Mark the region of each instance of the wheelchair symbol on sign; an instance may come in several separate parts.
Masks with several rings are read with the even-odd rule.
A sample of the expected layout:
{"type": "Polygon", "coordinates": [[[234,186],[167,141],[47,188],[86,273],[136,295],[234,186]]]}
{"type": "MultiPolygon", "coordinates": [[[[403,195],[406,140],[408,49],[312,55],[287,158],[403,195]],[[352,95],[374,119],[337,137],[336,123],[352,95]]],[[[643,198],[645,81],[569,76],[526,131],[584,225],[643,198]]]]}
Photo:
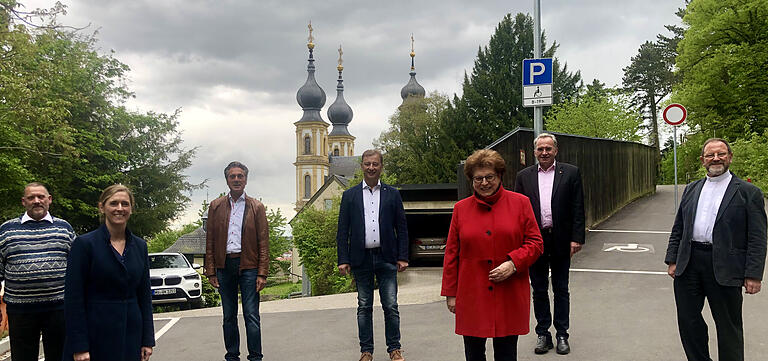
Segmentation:
{"type": "Polygon", "coordinates": [[[647,252],[651,251],[651,248],[645,245],[640,245],[636,243],[631,243],[627,244],[614,245],[603,250],[605,252],[609,252],[614,251],[632,253],[638,253],[647,252]]]}
{"type": "Polygon", "coordinates": [[[539,86],[538,87],[537,85],[536,90],[533,95],[536,98],[538,98],[542,96],[542,93],[539,86]]]}

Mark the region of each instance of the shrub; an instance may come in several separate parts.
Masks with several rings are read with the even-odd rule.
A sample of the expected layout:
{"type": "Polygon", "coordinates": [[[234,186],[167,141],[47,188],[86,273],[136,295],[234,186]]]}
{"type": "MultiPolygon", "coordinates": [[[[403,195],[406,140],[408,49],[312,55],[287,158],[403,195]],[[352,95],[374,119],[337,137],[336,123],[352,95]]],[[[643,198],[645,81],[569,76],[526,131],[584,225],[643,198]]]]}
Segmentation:
{"type": "Polygon", "coordinates": [[[333,205],[330,210],[318,210],[311,207],[305,208],[292,223],[293,229],[294,242],[299,250],[302,264],[306,269],[311,282],[313,295],[321,295],[348,292],[353,290],[351,277],[340,276],[337,268],[336,236],[339,207],[339,198],[333,200],[333,205]]]}

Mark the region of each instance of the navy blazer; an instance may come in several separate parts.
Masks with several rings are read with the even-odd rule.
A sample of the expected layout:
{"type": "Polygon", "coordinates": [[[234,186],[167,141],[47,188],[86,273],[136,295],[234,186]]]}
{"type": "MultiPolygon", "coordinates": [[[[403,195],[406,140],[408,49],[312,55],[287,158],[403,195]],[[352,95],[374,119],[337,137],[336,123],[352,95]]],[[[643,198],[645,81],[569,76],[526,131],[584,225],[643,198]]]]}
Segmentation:
{"type": "MultiPolygon", "coordinates": [[[[363,262],[365,251],[365,236],[364,219],[363,193],[362,182],[343,193],[340,207],[336,240],[337,244],[338,264],[349,264],[353,267],[359,266],[363,262]]],[[[399,260],[408,262],[409,253],[409,242],[406,219],[401,197],[397,189],[381,182],[379,210],[380,241],[382,256],[385,261],[394,264],[399,260]]]]}
{"type": "MultiPolygon", "coordinates": [[[[562,256],[570,255],[570,242],[585,243],[585,216],[582,181],[579,169],[573,165],[557,161],[553,185],[551,202],[553,229],[555,244],[551,251],[562,256]]],[[[520,171],[517,175],[514,191],[525,195],[530,199],[537,222],[541,228],[541,218],[540,199],[538,179],[538,164],[534,164],[520,171]]]]}
{"type": "Polygon", "coordinates": [[[89,351],[92,361],[138,361],[141,357],[140,350],[143,345],[151,347],[155,345],[149,274],[149,262],[146,242],[126,229],[125,264],[122,263],[109,241],[111,235],[103,223],[98,229],[76,238],[71,249],[67,266],[65,296],[66,337],[63,360],[72,360],[75,352],[89,351]]]}
{"type": "MultiPolygon", "coordinates": [[[[742,286],[745,278],[762,280],[766,255],[767,223],[763,195],[759,188],[750,183],[744,181],[732,174],[732,179],[727,187],[716,216],[712,237],[713,247],[713,267],[716,281],[722,286],[742,286]]],[[[694,224],[699,199],[706,177],[687,185],[684,190],[671,233],[665,259],[666,264],[676,263],[675,275],[679,276],[683,274],[690,259],[694,224]]]]}

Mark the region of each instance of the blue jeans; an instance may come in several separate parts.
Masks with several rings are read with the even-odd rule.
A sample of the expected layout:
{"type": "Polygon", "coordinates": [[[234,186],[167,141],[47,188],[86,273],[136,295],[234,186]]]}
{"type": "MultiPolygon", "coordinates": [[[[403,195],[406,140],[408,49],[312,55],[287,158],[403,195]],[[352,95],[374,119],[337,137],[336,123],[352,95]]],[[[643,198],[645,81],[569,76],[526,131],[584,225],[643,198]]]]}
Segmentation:
{"type": "Polygon", "coordinates": [[[247,360],[252,361],[259,361],[263,359],[261,339],[259,308],[259,295],[256,284],[258,271],[254,269],[239,270],[240,258],[226,258],[225,268],[220,268],[215,271],[220,286],[219,291],[221,297],[223,313],[223,332],[226,351],[225,357],[226,361],[235,361],[240,359],[240,339],[237,316],[238,310],[238,285],[241,292],[244,319],[246,328],[248,355],[247,360]]]}
{"type": "Polygon", "coordinates": [[[388,352],[401,348],[400,341],[400,321],[397,300],[397,265],[386,262],[382,258],[379,249],[366,250],[365,259],[361,265],[352,269],[353,274],[356,282],[358,294],[358,306],[357,310],[358,334],[361,352],[374,352],[372,311],[373,305],[374,276],[378,282],[380,299],[384,313],[385,327],[385,335],[388,352]]]}

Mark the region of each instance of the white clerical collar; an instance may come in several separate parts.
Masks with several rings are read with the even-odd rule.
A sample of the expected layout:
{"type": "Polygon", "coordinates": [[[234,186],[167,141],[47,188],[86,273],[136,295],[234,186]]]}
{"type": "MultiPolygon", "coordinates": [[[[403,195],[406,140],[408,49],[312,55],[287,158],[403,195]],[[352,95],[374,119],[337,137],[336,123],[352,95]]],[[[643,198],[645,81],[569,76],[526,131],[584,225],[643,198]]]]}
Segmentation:
{"type": "MultiPolygon", "coordinates": [[[[28,215],[29,214],[25,212],[22,217],[21,220],[21,224],[25,223],[29,221],[36,221],[28,215]]],[[[40,221],[44,220],[50,222],[48,223],[53,223],[53,221],[52,217],[49,212],[46,212],[46,214],[40,221]]]]}
{"type": "MultiPolygon", "coordinates": [[[[368,182],[363,181],[363,189],[371,189],[371,187],[366,183],[368,182]]],[[[381,184],[380,178],[377,182],[376,186],[373,187],[373,189],[378,188],[376,187],[380,188],[381,184]]]]}
{"type": "Polygon", "coordinates": [[[708,183],[709,182],[713,182],[718,183],[726,180],[730,182],[731,177],[731,173],[727,170],[726,172],[718,176],[713,177],[707,176],[706,175],[708,183]]]}

